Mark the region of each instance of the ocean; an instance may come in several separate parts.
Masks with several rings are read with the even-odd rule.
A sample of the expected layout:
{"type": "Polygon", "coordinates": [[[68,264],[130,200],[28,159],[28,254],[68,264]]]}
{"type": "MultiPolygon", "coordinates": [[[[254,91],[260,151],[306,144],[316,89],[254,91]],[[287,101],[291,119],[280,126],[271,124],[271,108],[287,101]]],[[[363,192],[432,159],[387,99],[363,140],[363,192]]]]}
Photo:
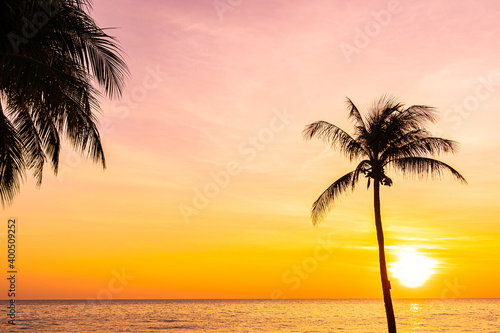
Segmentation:
{"type": "MultiPolygon", "coordinates": [[[[7,324],[7,301],[1,301],[1,332],[306,332],[310,333],[315,332],[387,332],[383,300],[114,300],[109,302],[95,301],[18,301],[17,310],[17,322],[15,326],[7,324]]],[[[419,300],[395,300],[394,304],[398,329],[398,333],[413,332],[482,332],[500,332],[500,299],[419,300]]]]}

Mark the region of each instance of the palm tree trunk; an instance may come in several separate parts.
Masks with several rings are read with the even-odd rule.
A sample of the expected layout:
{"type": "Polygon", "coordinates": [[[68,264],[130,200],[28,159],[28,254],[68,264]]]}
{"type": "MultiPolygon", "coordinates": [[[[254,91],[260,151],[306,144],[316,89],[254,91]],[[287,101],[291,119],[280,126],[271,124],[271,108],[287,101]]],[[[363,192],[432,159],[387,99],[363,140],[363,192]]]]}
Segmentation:
{"type": "Polygon", "coordinates": [[[381,216],[380,207],[380,182],[378,179],[374,179],[374,208],[377,237],[379,249],[379,259],[381,279],[388,326],[388,333],[396,333],[396,325],[390,290],[391,289],[390,282],[388,278],[386,261],[385,256],[384,239],[381,216]]]}

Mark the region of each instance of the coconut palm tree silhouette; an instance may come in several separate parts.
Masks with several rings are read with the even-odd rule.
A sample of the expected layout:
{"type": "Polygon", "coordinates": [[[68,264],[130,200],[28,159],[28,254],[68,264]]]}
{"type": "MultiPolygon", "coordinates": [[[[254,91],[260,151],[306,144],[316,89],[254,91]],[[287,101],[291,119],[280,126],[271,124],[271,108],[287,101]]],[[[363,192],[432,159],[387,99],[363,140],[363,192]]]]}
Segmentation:
{"type": "Polygon", "coordinates": [[[457,142],[432,136],[425,127],[426,123],[436,121],[436,113],[434,108],[421,105],[414,105],[407,108],[393,98],[383,96],[375,102],[364,118],[351,100],[347,99],[349,111],[349,118],[355,121],[355,131],[353,136],[336,126],[324,121],[320,121],[307,125],[303,133],[305,140],[316,138],[323,140],[333,148],[343,153],[353,161],[358,161],[357,168],[337,180],[327,188],[313,204],[311,212],[312,221],[315,226],[324,219],[336,200],[344,193],[353,190],[360,179],[360,174],[367,178],[367,187],[373,182],[375,223],[377,235],[381,279],[389,333],[396,333],[396,326],[385,257],[384,239],[380,207],[380,185],[391,186],[393,181],[386,174],[387,169],[401,172],[403,176],[432,177],[441,177],[445,171],[449,172],[459,181],[466,184],[466,180],[460,173],[450,166],[432,157],[445,153],[456,152],[457,142]]]}
{"type": "Polygon", "coordinates": [[[99,108],[100,90],[110,97],[120,96],[129,72],[114,38],[105,33],[87,13],[91,5],[91,0],[2,0],[0,4],[0,199],[3,205],[10,203],[19,191],[27,169],[31,171],[40,187],[44,164],[48,158],[54,172],[58,171],[61,142],[65,141],[78,151],[105,167],[105,159],[95,115],[99,108]]]}

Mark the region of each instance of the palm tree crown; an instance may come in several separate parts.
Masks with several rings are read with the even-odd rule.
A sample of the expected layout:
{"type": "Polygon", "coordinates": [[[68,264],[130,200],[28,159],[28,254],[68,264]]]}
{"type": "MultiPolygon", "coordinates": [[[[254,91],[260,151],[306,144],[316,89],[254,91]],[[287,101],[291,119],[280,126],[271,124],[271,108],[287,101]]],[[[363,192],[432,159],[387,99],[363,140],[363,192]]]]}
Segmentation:
{"type": "Polygon", "coordinates": [[[102,92],[110,97],[120,96],[129,72],[114,38],[105,33],[87,12],[91,5],[91,0],[3,0],[0,4],[0,199],[2,204],[10,203],[19,190],[27,169],[32,172],[39,186],[41,184],[44,164],[48,160],[54,172],[58,171],[60,149],[63,141],[67,142],[76,150],[87,155],[95,162],[105,167],[105,159],[97,124],[96,113],[99,109],[99,98],[102,92]]]}
{"type": "Polygon", "coordinates": [[[387,169],[399,171],[405,176],[416,175],[420,177],[440,177],[444,171],[448,171],[461,182],[466,183],[465,178],[455,169],[443,162],[432,158],[443,153],[455,152],[458,144],[454,141],[432,136],[425,128],[426,123],[436,121],[436,113],[433,107],[418,105],[407,107],[392,98],[385,96],[375,102],[364,118],[360,112],[351,100],[347,99],[349,111],[349,118],[354,120],[355,124],[354,137],[333,124],[324,121],[320,121],[307,125],[303,133],[305,139],[317,138],[321,139],[353,160],[359,161],[356,169],[348,173],[329,186],[314,203],[311,212],[312,222],[316,224],[323,220],[336,199],[343,193],[354,189],[359,180],[360,173],[368,179],[368,187],[371,180],[376,181],[385,186],[392,186],[392,180],[386,174],[387,169]]]}

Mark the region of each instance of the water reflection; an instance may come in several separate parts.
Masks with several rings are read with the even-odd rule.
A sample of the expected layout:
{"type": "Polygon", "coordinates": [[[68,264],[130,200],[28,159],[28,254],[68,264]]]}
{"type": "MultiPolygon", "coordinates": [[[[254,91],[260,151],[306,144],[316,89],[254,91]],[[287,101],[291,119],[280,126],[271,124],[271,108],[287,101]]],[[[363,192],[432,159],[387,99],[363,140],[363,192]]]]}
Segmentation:
{"type": "Polygon", "coordinates": [[[411,333],[420,332],[422,331],[423,327],[421,317],[421,307],[420,303],[415,302],[410,303],[410,304],[408,316],[409,322],[409,328],[411,333]]]}

